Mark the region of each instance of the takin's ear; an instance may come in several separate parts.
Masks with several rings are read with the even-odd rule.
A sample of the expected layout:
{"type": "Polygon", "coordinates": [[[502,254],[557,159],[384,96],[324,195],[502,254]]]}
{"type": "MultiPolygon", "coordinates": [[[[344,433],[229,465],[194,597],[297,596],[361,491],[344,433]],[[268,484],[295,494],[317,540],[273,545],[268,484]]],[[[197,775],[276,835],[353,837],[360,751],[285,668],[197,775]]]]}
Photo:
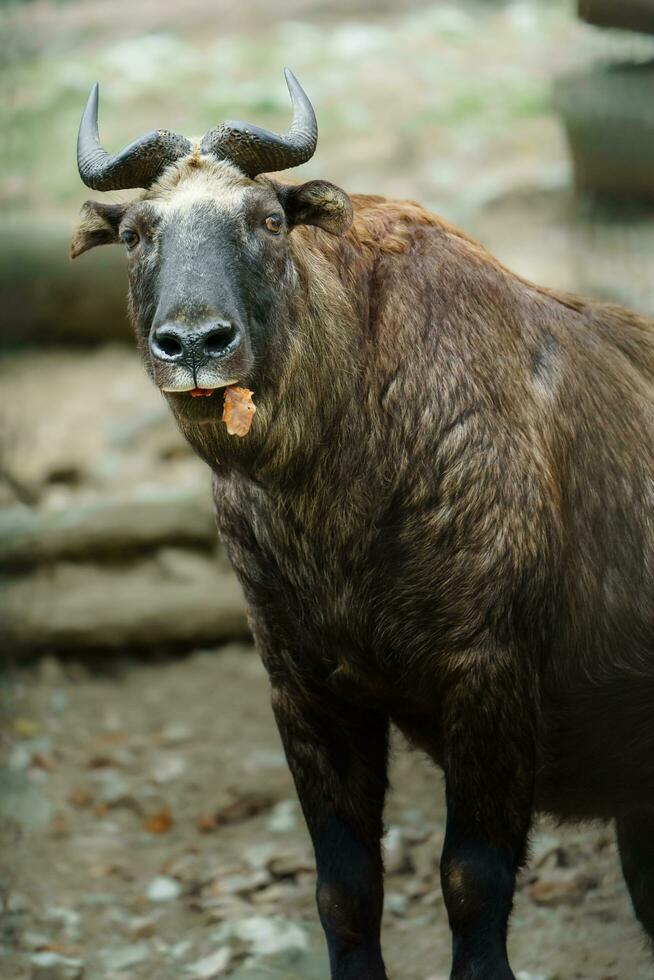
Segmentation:
{"type": "Polygon", "coordinates": [[[114,243],[118,242],[118,228],[128,206],[127,204],[106,204],[94,201],[86,201],[82,208],[82,217],[71,241],[70,254],[73,259],[95,246],[114,243]]]}
{"type": "Polygon", "coordinates": [[[280,202],[284,208],[289,227],[303,224],[317,226],[334,235],[340,235],[347,231],[353,221],[353,208],[349,196],[341,189],[327,181],[313,180],[300,185],[288,185],[278,186],[278,193],[280,202]]]}

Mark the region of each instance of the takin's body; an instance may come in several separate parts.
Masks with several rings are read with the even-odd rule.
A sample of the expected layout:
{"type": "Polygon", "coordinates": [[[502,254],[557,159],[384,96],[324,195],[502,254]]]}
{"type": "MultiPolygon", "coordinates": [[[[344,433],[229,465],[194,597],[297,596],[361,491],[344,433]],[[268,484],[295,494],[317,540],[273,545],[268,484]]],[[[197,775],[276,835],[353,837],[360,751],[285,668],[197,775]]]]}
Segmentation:
{"type": "MultiPolygon", "coordinates": [[[[511,729],[528,704],[529,727],[519,735],[514,751],[522,757],[533,732],[536,807],[562,818],[605,817],[654,801],[654,323],[627,310],[535,287],[502,268],[482,248],[414,205],[355,196],[355,231],[341,240],[320,243],[320,292],[341,291],[357,298],[349,321],[350,382],[321,431],[298,383],[281,406],[260,479],[218,466],[213,482],[219,527],[252,606],[255,626],[276,636],[266,664],[309,688],[319,682],[382,711],[443,763],[443,713],[458,675],[481,678],[469,727],[499,694],[511,729]],[[285,431],[297,438],[293,462],[275,472],[273,450],[286,446],[285,431]]],[[[299,231],[296,260],[301,267],[314,253],[320,232],[299,231]]],[[[491,747],[501,758],[515,740],[497,729],[491,747]]],[[[314,382],[319,392],[331,383],[317,368],[314,382]]]]}
{"type": "MultiPolygon", "coordinates": [[[[249,435],[241,441],[228,437],[220,421],[220,395],[194,400],[180,391],[167,396],[185,436],[212,468],[218,526],[248,599],[252,626],[271,678],[273,707],[317,854],[319,907],[336,980],[379,980],[385,976],[379,942],[382,890],[381,838],[389,721],[444,769],[449,817],[440,873],[454,941],[453,978],[511,978],[504,945],[516,871],[524,860],[533,813],[543,810],[562,818],[616,817],[623,865],[639,919],[654,934],[654,441],[654,323],[620,308],[540,289],[508,272],[477,245],[416,205],[354,196],[354,223],[341,237],[291,222],[287,196],[300,192],[263,181],[283,203],[289,224],[284,265],[260,250],[267,271],[263,281],[220,301],[266,323],[246,385],[254,389],[257,413],[249,435]]],[[[183,198],[193,235],[158,231],[161,274],[155,297],[140,271],[131,272],[131,308],[143,350],[167,294],[165,264],[174,254],[175,282],[192,290],[207,213],[226,223],[228,193],[221,190],[219,207],[207,201],[207,179],[181,167],[150,191],[141,207],[161,212],[183,198]]],[[[208,179],[229,180],[229,208],[241,207],[230,169],[221,164],[208,179]]]]}

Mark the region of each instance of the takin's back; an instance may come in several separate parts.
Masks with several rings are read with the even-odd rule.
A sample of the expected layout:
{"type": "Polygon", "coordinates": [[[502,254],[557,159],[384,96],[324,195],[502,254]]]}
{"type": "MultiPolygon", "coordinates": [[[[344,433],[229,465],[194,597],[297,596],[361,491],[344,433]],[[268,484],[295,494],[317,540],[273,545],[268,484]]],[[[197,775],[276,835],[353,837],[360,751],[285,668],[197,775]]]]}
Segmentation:
{"type": "MultiPolygon", "coordinates": [[[[561,640],[588,647],[590,657],[598,655],[598,635],[619,637],[628,648],[630,632],[650,632],[654,662],[654,321],[620,307],[538,287],[507,270],[481,246],[415,204],[355,196],[355,221],[345,245],[333,246],[348,278],[365,272],[363,331],[373,342],[366,347],[371,364],[368,379],[390,431],[383,437],[392,454],[410,459],[413,501],[423,500],[434,499],[434,480],[438,472],[448,515],[481,524],[485,497],[493,496],[508,537],[539,538],[544,544],[525,545],[525,561],[551,564],[550,589],[557,591],[555,627],[561,640]]],[[[491,534],[478,540],[488,568],[496,538],[491,534]]],[[[470,566],[461,569],[461,585],[470,583],[470,566]]]]}

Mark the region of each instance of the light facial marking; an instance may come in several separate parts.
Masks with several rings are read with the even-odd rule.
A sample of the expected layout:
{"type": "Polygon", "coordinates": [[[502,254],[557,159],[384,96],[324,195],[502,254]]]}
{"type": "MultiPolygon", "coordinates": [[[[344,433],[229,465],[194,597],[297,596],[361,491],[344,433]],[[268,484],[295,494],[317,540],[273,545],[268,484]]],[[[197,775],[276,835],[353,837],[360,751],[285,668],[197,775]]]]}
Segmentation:
{"type": "Polygon", "coordinates": [[[195,153],[171,166],[141,199],[141,206],[125,224],[125,231],[132,225],[141,234],[146,247],[135,250],[134,282],[151,306],[144,305],[143,328],[151,321],[148,343],[153,379],[161,391],[173,395],[203,391],[207,393],[246,382],[254,364],[252,340],[248,327],[247,293],[241,293],[238,269],[247,270],[250,289],[259,271],[265,280],[268,261],[275,263],[273,281],[287,282],[294,263],[274,246],[268,256],[265,242],[280,235],[286,225],[275,186],[265,179],[251,180],[226,161],[216,161],[195,153]],[[235,343],[211,347],[212,321],[216,327],[233,323],[235,331],[235,343]],[[178,344],[170,355],[165,343],[172,340],[178,344]],[[147,282],[152,283],[152,294],[147,293],[147,282]]]}
{"type": "Polygon", "coordinates": [[[210,199],[222,210],[231,212],[239,210],[244,194],[249,188],[256,186],[254,181],[244,175],[235,166],[224,161],[215,161],[194,151],[189,157],[169,168],[147,193],[145,199],[156,205],[157,209],[168,214],[175,211],[186,211],[197,201],[210,199]]]}

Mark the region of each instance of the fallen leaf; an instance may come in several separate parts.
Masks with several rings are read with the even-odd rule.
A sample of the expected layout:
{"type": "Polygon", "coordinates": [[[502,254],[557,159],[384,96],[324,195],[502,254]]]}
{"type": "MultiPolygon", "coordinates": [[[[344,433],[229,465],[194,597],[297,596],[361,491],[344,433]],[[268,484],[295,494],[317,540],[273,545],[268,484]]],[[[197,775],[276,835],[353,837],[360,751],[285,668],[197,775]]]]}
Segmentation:
{"type": "Polygon", "coordinates": [[[78,950],[66,946],[60,943],[55,942],[41,944],[37,947],[37,951],[42,952],[52,952],[67,957],[72,957],[78,955],[78,950]]]}
{"type": "Polygon", "coordinates": [[[264,794],[250,793],[241,796],[217,810],[215,814],[215,820],[217,825],[239,822],[250,818],[271,808],[274,802],[271,797],[264,794]]]}
{"type": "Polygon", "coordinates": [[[152,814],[143,821],[143,829],[149,833],[156,834],[162,834],[169,831],[173,824],[173,820],[170,811],[166,808],[152,814]]]}
{"type": "Polygon", "coordinates": [[[81,808],[90,805],[92,801],[91,795],[86,790],[75,790],[68,796],[68,802],[72,805],[81,808]]]}
{"type": "Polygon", "coordinates": [[[573,869],[567,870],[561,869],[549,874],[543,875],[529,885],[527,890],[530,898],[535,904],[555,907],[565,905],[577,905],[583,901],[587,892],[597,886],[597,881],[590,877],[573,869]]]}
{"type": "Polygon", "coordinates": [[[63,837],[69,835],[69,827],[65,816],[60,813],[56,813],[52,818],[50,822],[50,831],[53,837],[63,837]]]}
{"type": "Polygon", "coordinates": [[[39,733],[39,725],[34,721],[27,718],[19,717],[14,720],[13,726],[15,734],[19,737],[24,738],[33,738],[39,733]]]}
{"type": "Polygon", "coordinates": [[[222,419],[226,426],[228,434],[244,437],[249,431],[256,408],[252,399],[253,392],[248,389],[236,386],[228,386],[224,392],[224,405],[222,419]]]}
{"type": "Polygon", "coordinates": [[[113,767],[117,765],[116,760],[111,756],[103,754],[98,754],[91,757],[86,766],[91,769],[96,769],[113,767]]]}
{"type": "Polygon", "coordinates": [[[199,831],[203,833],[207,833],[215,830],[218,824],[217,823],[216,815],[214,814],[202,813],[196,819],[196,826],[199,831]]]}

